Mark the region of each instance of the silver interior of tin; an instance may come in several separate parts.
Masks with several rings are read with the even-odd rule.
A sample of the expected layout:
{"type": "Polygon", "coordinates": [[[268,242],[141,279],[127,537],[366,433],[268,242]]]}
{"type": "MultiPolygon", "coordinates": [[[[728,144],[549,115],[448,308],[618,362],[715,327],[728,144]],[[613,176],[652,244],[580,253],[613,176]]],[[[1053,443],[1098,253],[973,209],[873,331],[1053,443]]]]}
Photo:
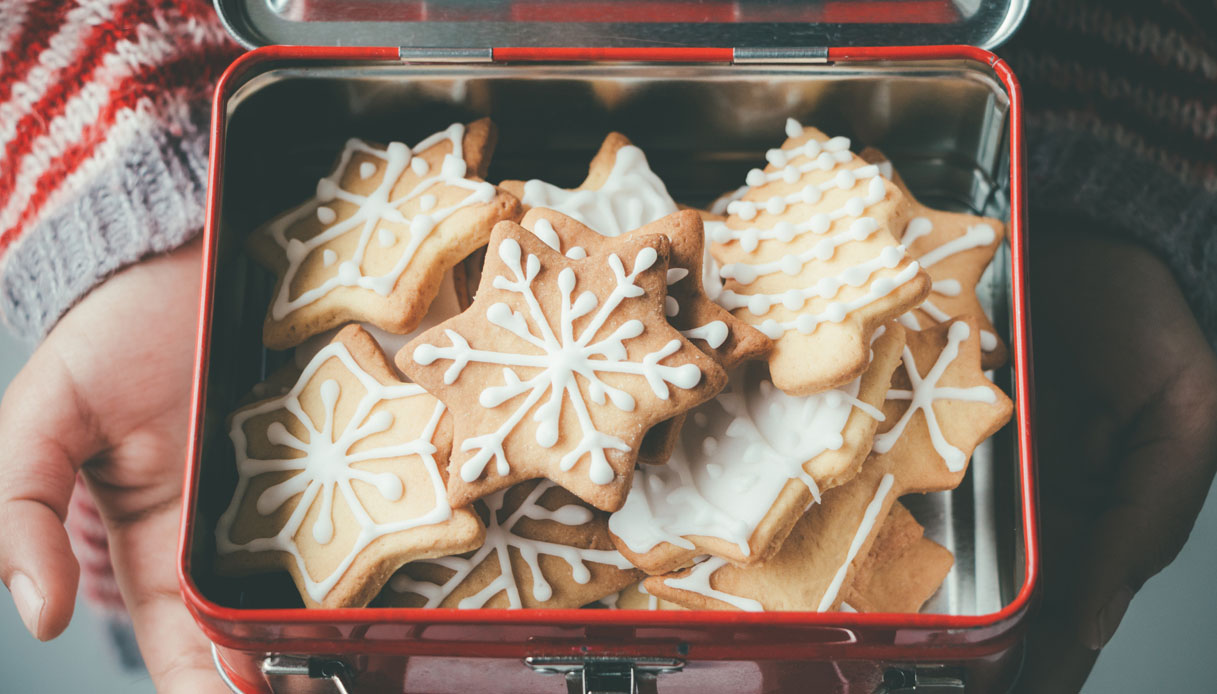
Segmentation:
{"type": "MultiPolygon", "coordinates": [[[[265,220],[309,197],[348,137],[414,142],[454,121],[490,115],[499,126],[499,144],[488,178],[492,181],[538,177],[563,186],[577,186],[606,132],[618,129],[640,146],[677,201],[699,207],[741,184],[748,169],[763,161],[764,150],[781,142],[787,116],[831,133],[851,136],[856,150],[873,145],[886,153],[920,199],[933,206],[1006,218],[1008,97],[992,75],[971,63],[934,62],[902,65],[749,67],[722,65],[597,65],[417,66],[374,64],[269,68],[248,80],[228,101],[214,305],[199,497],[192,551],[194,578],[205,595],[218,604],[263,608],[294,606],[298,600],[286,574],[227,580],[212,573],[215,521],[231,496],[236,474],[224,421],[255,384],[289,360],[289,355],[261,347],[261,325],[274,280],[241,250],[244,237],[265,220]]],[[[1015,438],[1011,424],[977,451],[964,483],[955,491],[904,498],[931,537],[955,553],[955,568],[925,611],[958,615],[992,614],[1014,599],[1024,579],[1022,523],[1015,438]]],[[[979,288],[1003,337],[1009,341],[1009,254],[1002,250],[979,288]]],[[[1010,366],[993,373],[996,382],[1012,394],[1010,366]]]]}
{"type": "Polygon", "coordinates": [[[992,48],[1009,38],[1024,16],[1030,0],[888,0],[882,3],[836,0],[604,0],[588,3],[554,0],[212,0],[231,33],[246,45],[348,45],[458,48],[486,48],[506,46],[675,46],[768,47],[923,45],[963,44],[992,48]]]}

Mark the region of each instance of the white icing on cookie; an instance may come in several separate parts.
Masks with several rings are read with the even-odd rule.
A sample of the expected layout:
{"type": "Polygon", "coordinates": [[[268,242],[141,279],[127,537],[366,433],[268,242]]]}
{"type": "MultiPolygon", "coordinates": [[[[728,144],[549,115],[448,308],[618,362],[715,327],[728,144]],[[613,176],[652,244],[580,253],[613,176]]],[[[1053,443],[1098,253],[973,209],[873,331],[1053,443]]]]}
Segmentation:
{"type": "Polygon", "coordinates": [[[762,604],[755,600],[734,595],[712,588],[710,583],[712,575],[727,563],[725,559],[714,557],[695,565],[687,576],[679,578],[664,578],[664,584],[670,587],[700,594],[706,597],[724,602],[744,611],[764,611],[762,604]]]}
{"type": "Polygon", "coordinates": [[[846,557],[838,569],[820,601],[816,611],[823,612],[829,610],[835,602],[846,577],[850,566],[860,550],[862,545],[873,529],[886,498],[894,483],[894,475],[890,473],[884,475],[874,495],[865,510],[863,518],[851,541],[846,557]]]}
{"type": "Polygon", "coordinates": [[[912,390],[889,390],[887,400],[909,400],[910,404],[892,429],[876,436],[873,450],[879,454],[890,451],[903,433],[916,412],[922,412],[935,450],[943,459],[948,471],[955,472],[962,471],[967,463],[967,456],[959,449],[949,443],[942,432],[933,408],[933,403],[938,400],[960,400],[995,404],[998,396],[987,386],[977,386],[966,388],[939,386],[938,382],[949,366],[959,355],[959,345],[969,337],[970,329],[966,322],[959,321],[952,324],[948,331],[948,342],[929,371],[924,377],[920,375],[913,355],[908,346],[904,348],[902,365],[910,380],[912,390]]]}
{"type": "Polygon", "coordinates": [[[613,168],[601,187],[595,190],[566,190],[539,180],[530,180],[525,183],[522,203],[529,207],[542,207],[552,209],[573,218],[605,236],[616,237],[654,221],[678,210],[662,181],[649,167],[644,153],[637,146],[627,145],[617,150],[613,168]]]}
{"type": "Polygon", "coordinates": [[[236,454],[238,481],[232,502],[219,519],[216,536],[218,553],[278,551],[292,555],[309,595],[315,602],[321,602],[361,552],[380,536],[449,520],[452,514],[445,487],[434,456],[437,451],[433,439],[445,406],[436,400],[430,419],[416,439],[374,449],[352,452],[351,448],[367,437],[389,431],[394,425],[393,414],[382,410],[372,414],[373,408],[383,401],[417,397],[435,399],[416,384],[384,385],[362,370],[342,343],[332,343],[317,353],[287,394],[241,410],[233,415],[230,434],[236,454]],[[373,486],[388,501],[400,500],[404,492],[402,480],[391,472],[373,473],[356,465],[365,462],[398,458],[417,455],[431,483],[436,504],[430,511],[411,519],[379,524],[367,513],[351,485],[355,481],[373,486]],[[320,498],[319,515],[309,534],[319,544],[328,544],[333,538],[334,497],[337,491],[360,530],[355,542],[328,576],[316,581],[308,570],[295,539],[309,511],[320,498]],[[256,511],[264,517],[297,498],[289,519],[276,535],[237,543],[231,539],[233,527],[251,480],[265,473],[297,473],[263,491],[256,501],[256,511]],[[342,431],[335,431],[335,413],[342,389],[337,380],[327,380],[320,385],[324,420],[316,422],[303,410],[299,397],[316,372],[331,359],[338,359],[344,368],[358,379],[364,393],[342,431]],[[282,459],[251,458],[245,425],[255,417],[280,410],[287,410],[308,431],[305,439],[295,437],[281,422],[270,422],[265,434],[270,443],[297,451],[300,456],[282,459]]]}
{"type": "Polygon", "coordinates": [[[548,392],[551,396],[533,412],[536,442],[545,449],[557,444],[563,403],[569,401],[579,426],[579,441],[559,459],[560,469],[569,470],[586,455],[589,459],[588,478],[596,484],[608,484],[616,476],[606,457],[606,450],[630,451],[624,440],[598,430],[590,415],[586,398],[600,405],[610,402],[621,412],[634,411],[634,396],[602,380],[599,374],[620,374],[644,379],[658,399],[669,399],[669,384],[686,390],[699,384],[703,374],[696,365],[665,366],[659,362],[680,350],[682,341],[674,339],[636,361],[630,359],[624,343],[643,334],[645,326],[637,318],[623,322],[610,334],[596,338],[625,299],[642,297],[644,290],[635,283],[639,275],[654,265],[659,255],[649,246],[639,251],[628,275],[617,254],[607,256],[607,264],[617,282],[603,302],[590,290],[575,296],[577,277],[569,267],[558,274],[557,283],[562,298],[559,317],[546,316],[532,284],[542,267],[538,256],[524,253],[515,239],[505,239],[494,249],[513,277],[495,276],[494,288],[519,295],[527,313],[516,311],[501,301],[488,307],[487,320],[537,349],[529,354],[473,349],[465,338],[452,329],[445,331],[450,347],[425,344],[414,348],[413,360],[424,367],[440,359],[453,361],[444,376],[446,384],[455,383],[468,363],[502,364],[503,384],[486,386],[479,396],[479,405],[490,410],[523,395],[515,410],[497,430],[465,439],[460,448],[475,453],[461,465],[460,476],[468,483],[478,479],[493,458],[499,475],[507,475],[510,470],[503,443],[548,392]],[[577,336],[573,322],[592,313],[577,336]]]}
{"type": "Polygon", "coordinates": [[[711,349],[716,349],[726,342],[729,332],[728,327],[724,321],[717,320],[691,329],[680,331],[685,337],[691,340],[698,339],[705,341],[711,349]]]}
{"type": "MultiPolygon", "coordinates": [[[[756,219],[761,212],[780,216],[792,205],[815,204],[832,190],[851,191],[861,189],[832,211],[815,213],[797,222],[780,220],[767,227],[732,228],[723,222],[706,223],[707,236],[718,244],[737,243],[744,252],[755,253],[763,240],[789,244],[807,235],[825,236],[838,221],[852,219],[847,229],[823,238],[806,247],[766,261],[730,263],[722,267],[719,274],[745,288],[759,278],[779,274],[798,277],[808,263],[831,260],[839,247],[868,239],[881,228],[876,220],[865,215],[868,209],[888,198],[880,166],[841,167],[854,161],[848,138],[836,137],[824,142],[812,138],[789,149],[770,149],[765,156],[775,171],[751,170],[746,178],[750,190],[777,181],[796,184],[813,174],[833,174],[820,182],[809,181],[794,192],[773,196],[763,201],[737,199],[728,203],[727,212],[744,221],[756,219]]],[[[791,330],[810,335],[822,322],[840,323],[852,312],[881,299],[916,277],[919,271],[918,262],[909,262],[903,246],[886,246],[873,255],[833,274],[820,277],[811,286],[795,286],[780,292],[747,293],[732,289],[723,291],[716,301],[729,310],[747,308],[752,315],[761,316],[778,306],[800,313],[809,299],[831,300],[820,311],[803,313],[793,320],[766,319],[756,328],[774,340],[791,330]],[[844,287],[866,287],[864,294],[848,300],[833,300],[844,287]],[[894,274],[886,273],[907,262],[906,266],[894,274]]],[[[786,132],[803,133],[803,127],[791,119],[786,132]]]]}
{"type": "MultiPolygon", "coordinates": [[[[679,211],[662,181],[650,168],[643,151],[631,144],[618,149],[611,173],[598,190],[566,190],[536,179],[525,182],[523,201],[526,206],[552,209],[574,219],[604,236],[616,237],[679,211]]],[[[538,219],[531,230],[551,248],[574,259],[586,257],[586,250],[576,246],[564,252],[559,237],[547,219],[538,219]]],[[[718,334],[718,328],[700,326],[684,333],[691,339],[707,339],[718,334]]],[[[683,268],[671,268],[668,274],[667,285],[671,286],[684,279],[689,273],[683,268]]],[[[665,303],[666,316],[673,317],[679,315],[679,306],[670,295],[665,303]]],[[[718,344],[709,344],[713,350],[727,340],[725,334],[718,344]]]]}
{"type": "Polygon", "coordinates": [[[581,505],[570,504],[551,511],[538,504],[542,494],[556,486],[550,481],[541,481],[528,495],[518,508],[505,519],[499,517],[507,490],[500,491],[484,499],[489,512],[485,544],[470,557],[450,556],[418,562],[437,565],[452,571],[452,575],[442,584],[416,580],[401,571],[389,581],[389,588],[398,593],[414,593],[426,599],[425,608],[437,607],[481,564],[493,553],[499,565],[499,576],[479,592],[460,601],[458,608],[481,608],[496,595],[505,591],[511,608],[522,608],[518,582],[511,564],[512,549],[526,562],[533,579],[533,597],[540,602],[551,600],[553,591],[542,570],[539,557],[543,555],[561,558],[569,565],[574,582],[585,585],[591,578],[587,562],[610,565],[620,569],[629,569],[633,567],[618,551],[588,549],[533,539],[517,534],[516,527],[521,519],[548,520],[571,526],[584,525],[593,519],[593,512],[581,505]]]}
{"type": "MultiPolygon", "coordinates": [[[[427,330],[460,313],[462,309],[456,293],[453,272],[450,268],[441,279],[439,291],[419,325],[408,334],[396,334],[387,332],[370,323],[360,323],[361,327],[373,337],[389,359],[395,371],[403,380],[407,380],[394,363],[393,358],[406,344],[427,330]]],[[[293,356],[293,362],[302,370],[316,354],[332,341],[341,328],[335,328],[310,338],[296,347],[293,356]]]]}
{"type": "MultiPolygon", "coordinates": [[[[996,240],[996,232],[989,224],[981,223],[969,227],[963,235],[943,243],[920,256],[918,261],[922,267],[929,268],[948,257],[969,250],[990,245],[996,240]]],[[[932,220],[926,217],[915,217],[906,227],[902,240],[903,246],[909,246],[917,239],[931,234],[934,229],[932,220]]],[[[950,297],[958,296],[962,291],[960,283],[955,279],[935,280],[932,285],[931,294],[950,297]]],[[[933,303],[932,298],[928,298],[917,308],[925,312],[937,325],[949,321],[951,316],[933,303]]],[[[982,351],[991,352],[998,348],[998,338],[994,333],[982,329],[980,335],[982,351]]],[[[899,317],[903,325],[911,329],[921,330],[920,323],[911,311],[899,317]]]]}
{"type": "Polygon", "coordinates": [[[789,480],[797,479],[806,484],[815,499],[820,496],[817,484],[803,466],[822,452],[839,449],[844,444],[843,433],[854,406],[860,406],[868,415],[882,419],[882,412],[857,400],[861,379],[840,388],[808,396],[788,396],[754,371],[740,370],[730,376],[731,389],[695,409],[683,428],[682,435],[666,465],[643,466],[636,471],[624,507],[610,516],[608,528],[634,552],[645,553],[664,541],[689,550],[695,547],[685,536],[716,537],[736,545],[744,556],[751,555],[749,540],[789,480]]]}
{"type": "MultiPolygon", "coordinates": [[[[458,123],[427,138],[412,148],[395,141],[382,150],[357,139],[348,139],[334,173],[319,180],[314,201],[268,224],[270,236],[286,255],[287,267],[271,307],[273,320],[282,320],[291,313],[322,298],[338,287],[362,287],[382,296],[389,295],[423,243],[440,223],[461,209],[492,201],[497,191],[488,183],[468,179],[462,145],[465,127],[458,123]],[[319,248],[348,233],[357,234],[358,240],[351,256],[338,258],[337,272],[319,284],[292,295],[297,275],[308,258],[319,248]],[[363,265],[370,241],[385,222],[401,225],[409,237],[395,263],[384,275],[364,275],[363,265]],[[382,162],[368,173],[367,162],[360,164],[359,175],[366,180],[381,170],[381,177],[375,189],[364,197],[341,188],[342,177],[356,153],[370,156],[382,162]],[[465,189],[469,193],[456,204],[407,217],[402,210],[440,185],[465,189]],[[287,230],[307,214],[314,214],[326,228],[311,238],[301,240],[287,237],[287,230]],[[417,154],[446,141],[451,144],[452,151],[445,155],[439,172],[427,177],[431,167],[417,154]],[[424,178],[403,195],[390,200],[391,193],[408,167],[424,178]],[[326,204],[338,201],[355,206],[355,211],[342,219],[326,204]]],[[[384,243],[388,238],[382,235],[380,241],[382,247],[393,245],[384,243]]],[[[325,248],[323,253],[332,253],[335,249],[325,248]]]]}

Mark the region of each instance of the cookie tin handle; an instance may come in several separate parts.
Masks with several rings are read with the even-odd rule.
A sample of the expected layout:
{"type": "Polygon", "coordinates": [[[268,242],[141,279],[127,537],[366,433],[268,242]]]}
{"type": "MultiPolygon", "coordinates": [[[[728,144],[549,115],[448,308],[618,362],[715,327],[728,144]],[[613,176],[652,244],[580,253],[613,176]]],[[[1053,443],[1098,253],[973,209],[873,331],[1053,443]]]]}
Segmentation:
{"type": "Polygon", "coordinates": [[[656,682],[660,674],[678,672],[684,667],[684,661],[677,658],[630,658],[559,656],[531,656],[524,659],[524,663],[538,673],[564,675],[568,694],[649,694],[656,691],[656,682]]]}

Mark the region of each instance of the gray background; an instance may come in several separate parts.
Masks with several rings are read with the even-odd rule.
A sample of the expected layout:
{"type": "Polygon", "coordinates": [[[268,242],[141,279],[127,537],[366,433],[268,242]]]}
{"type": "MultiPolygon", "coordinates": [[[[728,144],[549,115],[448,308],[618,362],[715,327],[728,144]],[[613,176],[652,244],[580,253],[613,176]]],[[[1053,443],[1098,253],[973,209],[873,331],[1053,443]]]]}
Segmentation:
{"type": "MultiPolygon", "coordinates": [[[[1213,659],[1217,641],[1217,504],[1210,498],[1185,549],[1173,565],[1149,582],[1134,601],[1117,635],[1101,656],[1083,694],[1162,692],[1213,692],[1213,659]]],[[[154,691],[147,675],[123,673],[107,636],[107,625],[80,602],[72,624],[62,636],[46,645],[36,641],[25,632],[9,597],[0,594],[0,693],[79,694],[142,694],[154,691]]],[[[0,392],[4,389],[22,364],[29,351],[0,327],[0,392]]]]}

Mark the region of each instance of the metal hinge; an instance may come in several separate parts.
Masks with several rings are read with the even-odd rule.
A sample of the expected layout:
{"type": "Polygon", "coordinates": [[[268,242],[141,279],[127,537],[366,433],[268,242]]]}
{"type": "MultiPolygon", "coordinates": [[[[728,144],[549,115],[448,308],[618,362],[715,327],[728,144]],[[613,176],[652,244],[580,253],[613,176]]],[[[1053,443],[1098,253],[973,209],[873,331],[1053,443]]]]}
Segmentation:
{"type": "Polygon", "coordinates": [[[493,48],[468,48],[406,47],[399,47],[399,58],[402,62],[411,63],[488,63],[493,62],[493,48]]]}
{"type": "Polygon", "coordinates": [[[740,64],[824,64],[828,63],[828,47],[783,47],[773,48],[751,47],[738,47],[733,49],[733,63],[740,64]]]}
{"type": "Polygon", "coordinates": [[[264,659],[261,665],[261,671],[266,679],[271,692],[278,693],[290,692],[294,694],[351,694],[352,675],[350,668],[342,660],[311,657],[272,655],[264,659]]]}
{"type": "Polygon", "coordinates": [[[883,683],[874,694],[964,694],[966,690],[965,685],[964,674],[961,669],[936,666],[918,666],[914,667],[894,667],[885,669],[883,683]]]}
{"type": "Polygon", "coordinates": [[[655,682],[660,674],[678,672],[684,667],[684,660],[677,658],[624,658],[589,656],[531,656],[524,659],[525,664],[539,673],[563,675],[566,681],[568,694],[637,694],[642,684],[655,682]]]}

